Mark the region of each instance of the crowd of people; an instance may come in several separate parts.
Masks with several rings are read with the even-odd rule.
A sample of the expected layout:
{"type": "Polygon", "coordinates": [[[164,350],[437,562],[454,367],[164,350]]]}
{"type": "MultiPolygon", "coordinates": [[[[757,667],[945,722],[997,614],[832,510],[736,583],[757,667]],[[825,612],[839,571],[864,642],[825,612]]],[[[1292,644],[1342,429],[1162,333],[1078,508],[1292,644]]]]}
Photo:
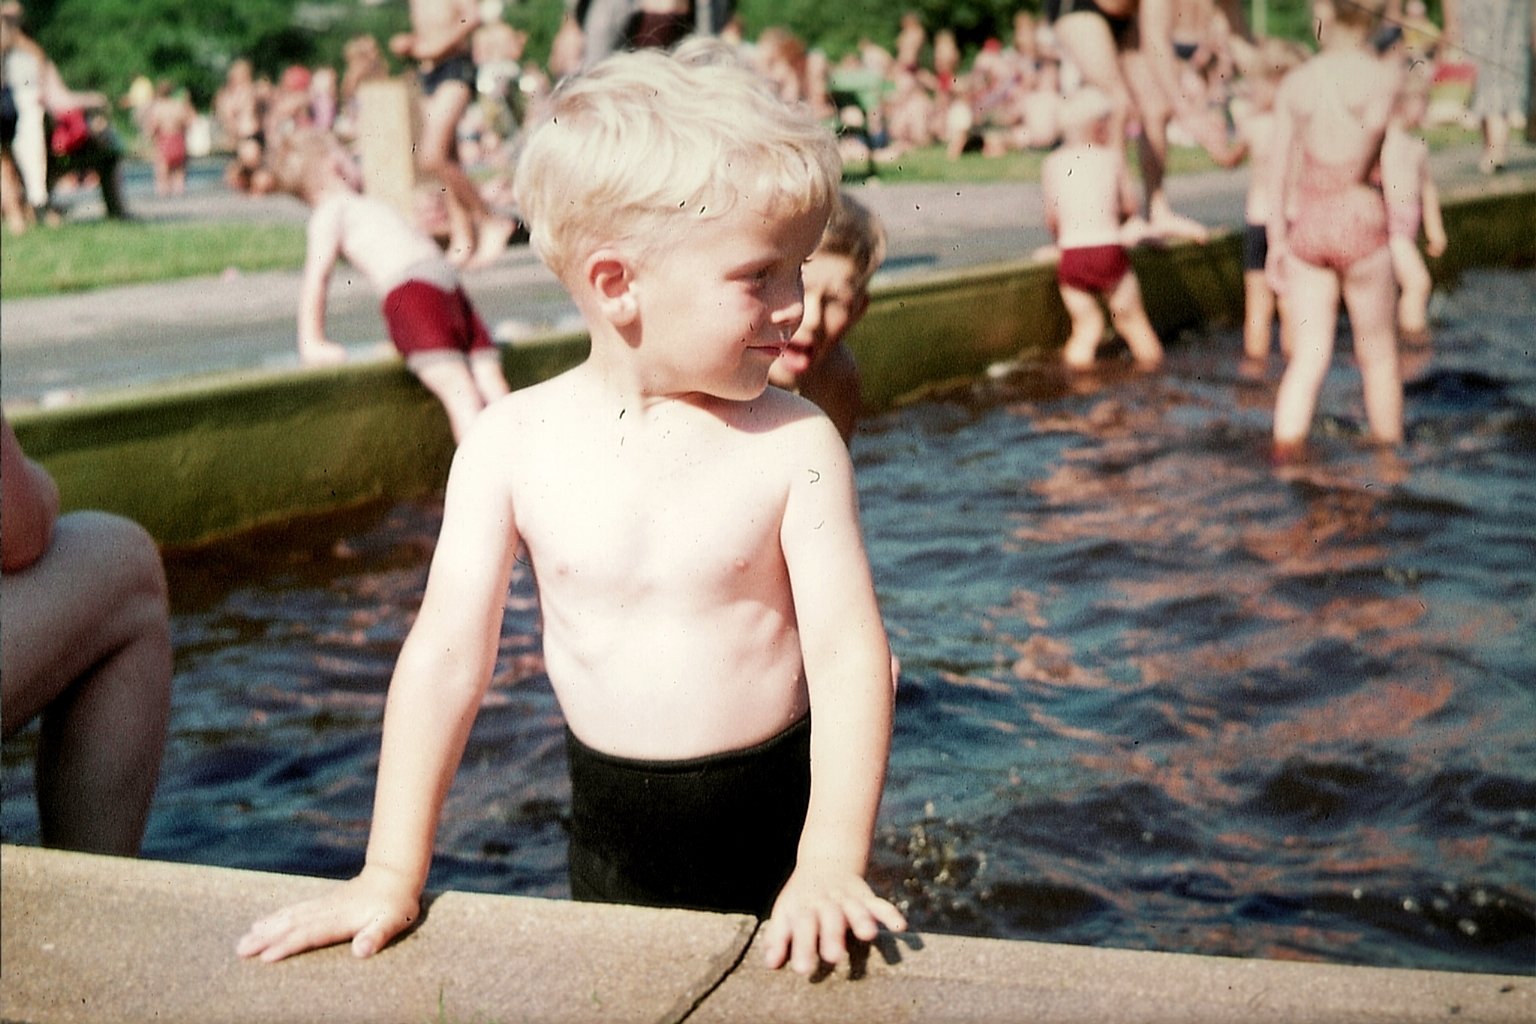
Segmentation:
{"type": "MultiPolygon", "coordinates": [[[[348,45],[344,71],[294,68],[267,83],[245,61],[232,66],[214,109],[231,146],[230,183],[253,192],[283,189],[312,205],[298,341],[307,363],[338,356],[324,332],[325,285],[337,258],[347,257],[380,293],[391,336],[418,378],[445,404],[458,448],[426,594],[394,673],[383,728],[378,797],[365,868],[323,897],[259,920],[238,945],[240,955],[275,959],[348,940],[369,956],[416,919],[435,826],[493,664],[513,562],[523,550],[538,570],[547,671],[570,726],[572,890],[580,898],[755,913],[768,919],[766,957],[808,975],[847,956],[846,936],[905,926],[864,878],[890,738],[895,661],[890,657],[858,526],[849,447],[859,412],[858,373],[843,338],[867,308],[869,282],[885,251],[879,220],[841,188],[852,140],[877,160],[938,141],[952,154],[1023,147],[1051,150],[1041,172],[1062,300],[1073,322],[1063,359],[1088,368],[1105,337],[1103,305],[1138,366],[1156,368],[1163,356],[1126,250],[1146,239],[1204,233],[1166,206],[1160,161],[1180,131],[1224,164],[1249,159],[1245,357],[1266,361],[1277,335],[1286,360],[1273,417],[1276,453],[1288,459],[1306,442],[1343,302],[1374,442],[1404,437],[1399,338],[1425,331],[1427,298],[1421,241],[1432,255],[1447,245],[1419,131],[1430,108],[1438,52],[1434,28],[1413,6],[1383,26],[1387,0],[1315,0],[1318,50],[1252,38],[1209,0],[1059,0],[1044,24],[1021,15],[1013,40],[984,46],[967,64],[952,35],[902,18],[893,52],[871,43],[836,68],[780,30],[609,58],[574,13],[556,56],[570,65],[541,71],[523,62],[524,39],[465,0],[412,4],[412,30],[387,41],[421,81],[422,133],[416,156],[454,208],[444,239],[359,192],[355,153],[360,85],[389,73],[383,45],[363,37],[348,45]],[[534,247],[579,308],[593,344],[580,367],[511,395],[457,271],[496,259],[523,217],[534,247]],[[504,203],[465,173],[468,148],[518,168],[504,203]],[[1125,159],[1133,135],[1143,151],[1139,192],[1125,159]]],[[[39,792],[45,842],[132,853],[140,842],[166,727],[169,657],[163,580],[152,546],[131,523],[59,511],[57,489],[5,425],[5,734],[43,717],[39,792]]],[[[153,88],[140,123],[156,154],[156,181],[169,195],[185,163],[190,113],[171,85],[153,88]]],[[[627,45],[688,35],[677,4],[635,7],[627,45]]],[[[52,110],[62,87],[8,27],[52,110]]],[[[1501,93],[1474,113],[1508,119],[1523,97],[1501,93]]],[[[1485,169],[1507,159],[1507,131],[1488,130],[1485,169]]]]}

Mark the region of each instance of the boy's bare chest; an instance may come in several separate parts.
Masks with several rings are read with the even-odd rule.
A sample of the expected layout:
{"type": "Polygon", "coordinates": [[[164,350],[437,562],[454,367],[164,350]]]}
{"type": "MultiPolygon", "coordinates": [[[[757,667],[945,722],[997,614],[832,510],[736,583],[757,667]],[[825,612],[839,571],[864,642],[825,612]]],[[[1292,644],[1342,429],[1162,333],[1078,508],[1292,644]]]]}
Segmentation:
{"type": "Polygon", "coordinates": [[[514,501],[518,528],[545,586],[555,577],[578,578],[622,588],[665,585],[687,577],[702,585],[712,579],[723,583],[780,561],[779,534],[787,488],[770,467],[757,464],[740,452],[683,448],[668,451],[637,445],[635,451],[594,452],[580,447],[547,461],[539,479],[525,479],[514,501]]]}

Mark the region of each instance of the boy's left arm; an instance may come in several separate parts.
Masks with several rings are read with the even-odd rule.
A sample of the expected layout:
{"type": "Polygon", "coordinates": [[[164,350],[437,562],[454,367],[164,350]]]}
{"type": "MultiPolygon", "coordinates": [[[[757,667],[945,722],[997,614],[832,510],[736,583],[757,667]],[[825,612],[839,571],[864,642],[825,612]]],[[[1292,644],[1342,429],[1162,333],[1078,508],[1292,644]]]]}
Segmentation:
{"type": "Polygon", "coordinates": [[[873,892],[864,879],[889,752],[893,701],[889,649],[860,532],[851,460],[831,422],[818,417],[792,425],[809,443],[791,447],[802,458],[795,467],[780,534],[798,622],[812,714],[810,801],[794,872],[777,898],[765,935],[767,966],[775,968],[789,962],[797,973],[809,976],[821,962],[836,964],[847,957],[846,936],[850,929],[860,940],[873,941],[881,924],[896,931],[906,927],[897,908],[873,892]]]}

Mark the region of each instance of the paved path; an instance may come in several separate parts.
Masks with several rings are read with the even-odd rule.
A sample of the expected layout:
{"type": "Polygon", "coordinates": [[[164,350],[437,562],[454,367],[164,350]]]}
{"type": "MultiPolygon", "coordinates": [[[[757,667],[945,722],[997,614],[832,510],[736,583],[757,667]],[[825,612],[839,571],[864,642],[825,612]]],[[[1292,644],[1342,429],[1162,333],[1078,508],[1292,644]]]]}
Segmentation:
{"type": "MultiPolygon", "coordinates": [[[[0,311],[0,345],[4,345],[0,395],[7,405],[62,401],[92,391],[141,385],[199,373],[294,365],[294,321],[298,291],[298,272],[229,273],[224,276],[109,289],[83,294],[9,300],[0,311]]],[[[876,179],[853,188],[884,219],[890,235],[889,255],[882,279],[1021,257],[1049,240],[1042,223],[1038,186],[1030,183],[962,184],[889,184],[876,179]]],[[[516,247],[494,266],[470,273],[465,283],[492,329],[503,335],[578,325],[574,308],[554,279],[526,247],[516,247]]],[[[130,178],[127,189],[129,208],[145,219],[279,219],[302,223],[307,210],[289,197],[252,198],[227,192],[215,175],[204,175],[183,198],[157,199],[141,180],[130,178]]],[[[331,336],[353,348],[359,358],[390,356],[372,290],[342,270],[333,281],[328,321],[331,336]]],[[[1231,227],[1241,223],[1246,170],[1177,175],[1168,185],[1175,207],[1210,225],[1231,227]]],[[[1435,171],[1442,185],[1476,186],[1475,151],[1463,148],[1435,154],[1435,171]]],[[[1536,179],[1536,148],[1519,149],[1508,173],[1536,179]]],[[[70,214],[81,219],[99,215],[98,204],[83,200],[70,214]]]]}

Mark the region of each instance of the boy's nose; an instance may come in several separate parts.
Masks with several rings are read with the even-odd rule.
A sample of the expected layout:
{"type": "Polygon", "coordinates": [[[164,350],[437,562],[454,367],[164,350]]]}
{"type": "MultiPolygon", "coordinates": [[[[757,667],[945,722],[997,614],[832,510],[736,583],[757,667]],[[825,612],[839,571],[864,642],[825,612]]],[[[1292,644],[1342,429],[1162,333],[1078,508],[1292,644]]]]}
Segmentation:
{"type": "Polygon", "coordinates": [[[802,300],[802,313],[799,325],[794,333],[798,337],[809,337],[815,334],[820,323],[821,317],[821,303],[818,297],[807,293],[802,300]]]}
{"type": "Polygon", "coordinates": [[[802,280],[797,272],[792,282],[788,282],[781,295],[775,296],[774,311],[772,319],[775,324],[788,327],[792,330],[797,329],[806,312],[806,300],[802,280]]]}

